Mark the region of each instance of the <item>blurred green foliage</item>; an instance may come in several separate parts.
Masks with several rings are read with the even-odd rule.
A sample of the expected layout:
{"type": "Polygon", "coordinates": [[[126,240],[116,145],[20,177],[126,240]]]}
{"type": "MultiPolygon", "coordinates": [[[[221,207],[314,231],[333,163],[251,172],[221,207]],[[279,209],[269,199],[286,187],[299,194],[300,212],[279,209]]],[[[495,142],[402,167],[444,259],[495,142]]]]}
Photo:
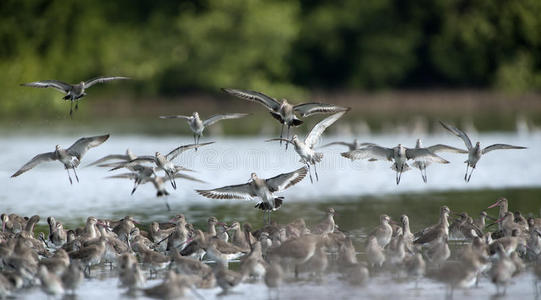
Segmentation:
{"type": "Polygon", "coordinates": [[[77,82],[101,75],[122,75],[134,77],[134,82],[112,83],[90,92],[127,93],[134,96],[173,96],[183,92],[199,91],[217,93],[220,87],[233,87],[260,90],[276,96],[302,97],[311,89],[361,89],[365,90],[399,88],[490,88],[517,93],[541,90],[541,1],[537,0],[361,0],[330,1],[326,0],[208,0],[204,1],[84,0],[76,1],[42,0],[2,0],[0,7],[0,116],[10,116],[40,114],[65,109],[58,92],[17,87],[22,82],[49,79],[77,82]]]}

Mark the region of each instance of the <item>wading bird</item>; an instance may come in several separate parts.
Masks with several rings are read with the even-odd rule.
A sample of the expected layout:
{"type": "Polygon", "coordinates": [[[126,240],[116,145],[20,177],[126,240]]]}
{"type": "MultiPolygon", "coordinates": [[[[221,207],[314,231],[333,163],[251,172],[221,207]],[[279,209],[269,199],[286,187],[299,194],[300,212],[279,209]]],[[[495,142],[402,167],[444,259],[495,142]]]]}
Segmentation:
{"type": "Polygon", "coordinates": [[[347,112],[341,112],[330,116],[321,121],[315,125],[305,139],[304,142],[298,139],[297,135],[294,135],[291,140],[280,138],[271,139],[266,141],[277,141],[289,143],[293,144],[295,150],[301,158],[301,162],[307,166],[311,182],[313,183],[312,174],[311,175],[310,165],[314,165],[314,172],[317,180],[318,180],[318,176],[316,167],[316,163],[320,162],[323,157],[323,153],[314,151],[314,146],[319,140],[323,132],[336,121],[347,112]]]}
{"type": "Polygon", "coordinates": [[[256,204],[255,208],[258,208],[268,213],[268,221],[270,224],[270,213],[280,208],[284,199],[283,197],[275,197],[274,193],[284,190],[298,183],[306,176],[308,169],[304,167],[291,172],[282,174],[268,179],[261,179],[254,173],[251,174],[251,179],[248,183],[228,186],[210,190],[195,190],[200,194],[205,197],[213,199],[242,199],[251,200],[257,197],[262,200],[256,204]]]}
{"type": "Polygon", "coordinates": [[[79,182],[77,174],[75,170],[79,165],[82,158],[89,149],[100,145],[108,139],[110,135],[101,135],[103,136],[85,137],[81,138],[68,148],[63,150],[60,145],[56,145],[55,152],[48,152],[37,155],[24,165],[15,173],[10,177],[15,177],[33,168],[40,163],[48,161],[59,160],[64,166],[68,174],[70,184],[72,184],[72,180],[68,169],[72,169],[76,178],[77,182],[79,182]]]}
{"type": "Polygon", "coordinates": [[[526,147],[510,145],[506,144],[494,144],[481,149],[479,140],[474,147],[471,141],[467,134],[455,127],[450,126],[440,121],[441,125],[449,131],[463,140],[468,150],[468,159],[465,161],[466,165],[466,171],[464,179],[467,183],[470,181],[472,173],[476,167],[477,162],[480,160],[481,156],[489,152],[494,150],[513,149],[526,149],[526,147]],[[471,166],[471,171],[468,176],[468,170],[471,166]]]}
{"type": "Polygon", "coordinates": [[[270,114],[282,124],[280,138],[282,138],[284,126],[287,125],[287,132],[286,139],[289,139],[289,131],[291,126],[299,126],[304,122],[295,115],[298,114],[302,117],[306,117],[311,115],[325,113],[335,113],[349,110],[349,108],[337,106],[337,105],[321,103],[304,103],[296,105],[292,105],[285,99],[279,101],[262,93],[254,91],[224,88],[221,90],[226,93],[242,99],[259,103],[266,107],[270,112],[270,114]]]}
{"type": "Polygon", "coordinates": [[[433,153],[428,148],[417,148],[413,149],[407,148],[400,144],[393,148],[388,148],[375,145],[370,145],[360,149],[342,153],[341,155],[352,160],[364,159],[368,158],[371,161],[382,160],[395,161],[391,167],[396,173],[396,183],[399,184],[403,172],[410,170],[410,168],[406,161],[413,160],[417,161],[422,160],[426,162],[434,162],[446,164],[450,162],[433,153]]]}
{"type": "Polygon", "coordinates": [[[239,113],[227,114],[219,115],[215,115],[204,121],[200,119],[198,112],[194,112],[191,116],[178,115],[160,116],[161,119],[184,119],[188,122],[189,126],[193,133],[194,139],[194,144],[199,144],[199,140],[202,135],[205,128],[214,124],[219,121],[223,120],[232,119],[236,119],[244,117],[249,114],[239,113]]]}
{"type": "Polygon", "coordinates": [[[77,101],[75,105],[75,110],[79,109],[78,108],[78,100],[86,95],[85,90],[94,85],[98,83],[102,83],[114,80],[122,80],[131,79],[128,77],[115,77],[100,77],[96,78],[86,81],[82,81],[77,84],[69,84],[61,81],[53,80],[46,80],[20,84],[23,86],[41,88],[46,88],[50,87],[55,89],[66,94],[63,98],[63,100],[70,100],[70,117],[73,112],[73,102],[77,101]]]}

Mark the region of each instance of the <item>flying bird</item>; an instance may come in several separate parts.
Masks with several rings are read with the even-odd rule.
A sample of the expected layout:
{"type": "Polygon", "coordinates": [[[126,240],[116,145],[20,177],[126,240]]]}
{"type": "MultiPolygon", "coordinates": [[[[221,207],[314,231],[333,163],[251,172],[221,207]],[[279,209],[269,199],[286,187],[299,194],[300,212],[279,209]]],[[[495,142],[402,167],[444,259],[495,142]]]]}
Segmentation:
{"type": "Polygon", "coordinates": [[[410,168],[406,161],[410,160],[414,160],[416,161],[421,160],[446,164],[450,162],[433,153],[426,148],[420,148],[410,149],[399,144],[398,146],[391,148],[382,147],[377,145],[370,145],[360,149],[342,153],[341,155],[352,160],[365,159],[369,159],[369,161],[384,160],[393,161],[393,165],[391,167],[396,173],[396,183],[399,184],[403,172],[410,170],[410,168]]]}
{"type": "Polygon", "coordinates": [[[215,143],[213,142],[206,142],[208,143],[196,144],[191,144],[178,147],[169,152],[168,154],[164,155],[157,151],[154,156],[148,155],[144,156],[140,156],[130,161],[118,163],[115,165],[117,166],[110,170],[114,170],[133,165],[146,161],[155,163],[158,169],[163,170],[166,174],[171,182],[172,187],[176,190],[176,183],[174,179],[174,175],[178,171],[178,167],[172,162],[177,156],[186,151],[192,149],[203,146],[215,143]]]}
{"type": "Polygon", "coordinates": [[[236,119],[244,117],[249,114],[242,113],[224,114],[211,116],[211,117],[203,121],[200,118],[198,112],[194,112],[191,116],[178,115],[160,116],[161,119],[184,119],[188,122],[189,126],[192,131],[194,135],[194,144],[199,144],[199,140],[202,135],[205,128],[214,124],[219,121],[229,119],[236,119]]]}
{"type": "Polygon", "coordinates": [[[468,159],[465,161],[466,165],[466,171],[464,179],[467,183],[470,181],[472,174],[476,166],[482,155],[494,150],[515,149],[526,149],[526,147],[521,146],[517,146],[505,144],[494,144],[481,149],[479,140],[474,147],[471,141],[467,134],[455,127],[446,124],[440,121],[441,125],[453,134],[461,138],[464,142],[468,150],[468,159]],[[471,166],[471,171],[468,176],[468,170],[471,166]]]}
{"type": "Polygon", "coordinates": [[[315,125],[310,132],[302,142],[295,134],[290,141],[282,138],[278,138],[267,140],[268,141],[277,141],[289,143],[293,144],[295,150],[301,158],[301,162],[307,166],[311,182],[313,182],[310,166],[313,165],[316,178],[318,181],[318,176],[316,167],[316,163],[320,162],[323,157],[323,153],[314,151],[314,146],[319,140],[323,132],[330,126],[345,114],[346,111],[334,114],[326,118],[315,125]]]}
{"type": "Polygon", "coordinates": [[[276,197],[274,194],[290,187],[301,181],[306,176],[308,169],[304,167],[291,172],[286,173],[267,179],[259,178],[256,173],[252,173],[249,183],[227,186],[210,190],[195,190],[202,196],[213,199],[240,199],[251,200],[255,198],[259,198],[262,200],[254,206],[268,213],[268,221],[270,224],[270,213],[280,208],[284,199],[283,197],[276,197]]]}
{"type": "Polygon", "coordinates": [[[98,83],[102,83],[114,80],[124,80],[131,79],[128,77],[121,77],[118,76],[114,77],[100,77],[96,78],[86,81],[82,81],[77,84],[71,84],[56,80],[46,80],[27,83],[20,84],[23,86],[41,88],[46,88],[50,87],[55,89],[66,94],[63,98],[65,100],[70,100],[70,117],[73,112],[73,102],[77,101],[75,105],[75,110],[79,109],[78,108],[78,100],[86,95],[86,89],[98,83]]]}
{"type": "Polygon", "coordinates": [[[16,177],[33,168],[42,162],[58,160],[63,164],[68,174],[70,184],[72,184],[72,180],[68,169],[72,169],[76,178],[77,182],[79,182],[77,174],[75,170],[79,165],[82,158],[89,149],[100,145],[108,139],[110,135],[101,135],[103,136],[85,137],[81,138],[68,148],[64,150],[60,145],[56,145],[55,150],[56,151],[43,153],[37,155],[24,165],[15,173],[10,177],[16,177]]]}
{"type": "Polygon", "coordinates": [[[285,98],[279,101],[262,93],[254,91],[222,88],[224,92],[242,99],[259,103],[266,107],[270,112],[271,115],[282,124],[280,138],[283,137],[284,126],[287,126],[287,132],[286,139],[289,139],[289,131],[291,126],[299,126],[304,122],[295,115],[298,114],[302,117],[306,117],[311,115],[325,113],[335,113],[349,110],[351,108],[341,107],[333,104],[317,103],[306,103],[295,105],[290,104],[285,98]]]}

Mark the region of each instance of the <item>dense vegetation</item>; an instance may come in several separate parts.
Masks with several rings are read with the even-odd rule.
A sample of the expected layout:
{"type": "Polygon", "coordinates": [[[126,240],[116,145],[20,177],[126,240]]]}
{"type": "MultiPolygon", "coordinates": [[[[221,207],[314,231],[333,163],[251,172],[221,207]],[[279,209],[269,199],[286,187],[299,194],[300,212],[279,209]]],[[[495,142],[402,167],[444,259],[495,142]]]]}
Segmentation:
{"type": "MultiPolygon", "coordinates": [[[[137,95],[156,95],[173,96],[186,91],[216,92],[219,87],[230,86],[263,90],[276,95],[299,94],[312,89],[358,89],[367,90],[397,88],[492,88],[515,92],[538,91],[541,85],[541,0],[506,1],[502,0],[346,0],[337,2],[325,0],[218,0],[196,1],[93,0],[71,1],[29,0],[2,0],[0,7],[0,115],[27,113],[45,98],[60,98],[56,93],[18,88],[17,84],[27,81],[54,78],[74,83],[97,75],[128,75],[138,79],[137,83],[119,85],[137,95]]],[[[64,103],[49,105],[39,105],[40,110],[55,110],[64,103]]],[[[116,86],[102,89],[111,92],[120,89],[116,86]]]]}

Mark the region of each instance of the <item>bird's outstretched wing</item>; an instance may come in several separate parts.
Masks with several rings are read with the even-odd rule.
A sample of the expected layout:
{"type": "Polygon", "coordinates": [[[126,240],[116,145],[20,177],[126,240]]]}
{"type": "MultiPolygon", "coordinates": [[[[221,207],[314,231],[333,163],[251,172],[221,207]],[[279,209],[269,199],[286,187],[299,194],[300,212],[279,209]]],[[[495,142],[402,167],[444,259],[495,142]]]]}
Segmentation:
{"type": "Polygon", "coordinates": [[[184,145],[176,148],[169,152],[166,156],[166,158],[170,161],[174,159],[179,155],[184,152],[188,150],[215,143],[216,142],[205,142],[207,143],[194,144],[184,145]]]}
{"type": "Polygon", "coordinates": [[[305,139],[305,145],[312,148],[317,142],[324,131],[346,113],[347,112],[343,111],[332,115],[324,119],[315,125],[305,139]]]}
{"type": "Polygon", "coordinates": [[[191,116],[179,115],[168,115],[166,116],[161,116],[158,118],[165,119],[184,119],[188,120],[191,119],[191,116]]]}
{"type": "Polygon", "coordinates": [[[88,88],[98,83],[102,83],[115,80],[127,80],[132,78],[126,77],[117,76],[115,77],[100,77],[89,80],[85,82],[85,88],[88,88]]]}
{"type": "Polygon", "coordinates": [[[334,113],[348,111],[350,110],[350,108],[338,106],[337,105],[321,103],[302,103],[304,104],[295,105],[293,108],[295,112],[300,113],[301,117],[305,117],[316,114],[334,113]]]}
{"type": "Polygon", "coordinates": [[[180,173],[178,173],[174,175],[174,178],[177,178],[184,179],[196,182],[203,183],[208,183],[204,181],[197,178],[193,177],[192,176],[180,173]]]}
{"type": "Polygon", "coordinates": [[[89,149],[100,145],[106,141],[110,136],[109,134],[100,136],[86,137],[81,138],[68,148],[67,150],[69,154],[75,156],[80,160],[89,149]]]}
{"type": "Polygon", "coordinates": [[[57,159],[55,153],[53,152],[48,152],[46,153],[38,154],[28,162],[24,165],[15,173],[10,177],[16,177],[25,172],[31,169],[37,165],[43,162],[55,160],[57,159]]]}
{"type": "Polygon", "coordinates": [[[33,87],[42,88],[46,88],[50,87],[55,89],[61,92],[66,93],[72,89],[72,85],[71,85],[67,83],[55,80],[46,80],[42,81],[39,81],[21,84],[21,86],[33,87]]]}
{"type": "Polygon", "coordinates": [[[243,113],[234,113],[230,114],[224,114],[211,116],[211,117],[204,121],[203,120],[203,124],[205,127],[210,126],[219,121],[229,119],[236,119],[244,117],[248,115],[249,114],[243,113]]]}
{"type": "Polygon", "coordinates": [[[455,127],[448,125],[441,121],[440,120],[440,124],[449,131],[459,137],[463,140],[468,150],[469,150],[472,148],[472,144],[470,139],[467,135],[466,133],[455,127]]]}
{"type": "Polygon", "coordinates": [[[225,93],[235,96],[239,98],[259,103],[263,105],[272,111],[278,111],[281,105],[280,103],[273,98],[259,92],[247,90],[240,90],[236,89],[222,88],[225,93]]]}
{"type": "Polygon", "coordinates": [[[432,162],[433,162],[446,164],[450,162],[437,155],[425,148],[416,148],[412,149],[406,149],[406,156],[408,159],[419,160],[424,160],[432,162]]]}
{"type": "Polygon", "coordinates": [[[117,159],[118,160],[123,160],[125,161],[130,160],[129,156],[124,154],[112,154],[103,157],[87,165],[87,167],[90,166],[97,165],[109,160],[117,159]]]}
{"type": "Polygon", "coordinates": [[[526,147],[521,146],[517,146],[505,144],[494,144],[486,147],[482,150],[482,154],[484,154],[494,150],[514,149],[526,149],[526,147]]]}
{"type": "Polygon", "coordinates": [[[124,174],[119,174],[105,177],[105,178],[112,179],[117,179],[121,178],[130,179],[134,179],[138,178],[138,174],[136,173],[122,173],[124,174]]]}
{"type": "Polygon", "coordinates": [[[341,153],[342,156],[351,159],[351,160],[368,159],[372,161],[375,160],[386,160],[391,161],[394,153],[393,149],[379,146],[377,145],[369,145],[369,146],[359,149],[347,152],[341,153]]]}
{"type": "Polygon", "coordinates": [[[468,151],[450,146],[442,144],[438,144],[431,146],[425,148],[434,153],[443,152],[451,152],[460,153],[464,154],[469,152],[468,151]]]}
{"type": "Polygon", "coordinates": [[[302,167],[292,172],[281,174],[272,178],[266,179],[267,186],[271,192],[275,192],[283,190],[288,188],[294,185],[303,180],[307,173],[307,167],[302,167]]]}
{"type": "Polygon", "coordinates": [[[252,190],[250,182],[245,184],[233,185],[210,190],[196,190],[199,194],[205,197],[213,199],[235,199],[248,200],[252,200],[256,195],[252,190]]]}

